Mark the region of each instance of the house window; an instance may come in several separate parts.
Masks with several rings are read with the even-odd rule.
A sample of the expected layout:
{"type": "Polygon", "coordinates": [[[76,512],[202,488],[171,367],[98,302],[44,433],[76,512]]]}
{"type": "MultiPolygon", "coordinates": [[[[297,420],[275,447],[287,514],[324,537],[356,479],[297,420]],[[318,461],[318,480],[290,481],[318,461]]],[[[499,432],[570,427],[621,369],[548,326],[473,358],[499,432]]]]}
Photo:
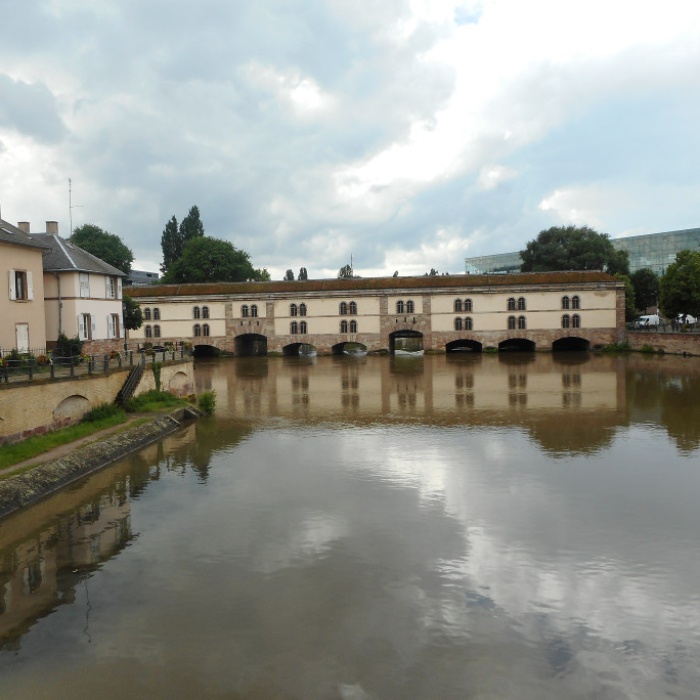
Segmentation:
{"type": "Polygon", "coordinates": [[[469,330],[470,332],[473,328],[473,325],[472,318],[467,316],[464,320],[465,330],[469,330]]]}
{"type": "Polygon", "coordinates": [[[509,316],[508,319],[508,329],[513,331],[516,327],[516,320],[515,316],[509,316]]]}
{"type": "Polygon", "coordinates": [[[562,316],[562,328],[567,329],[570,327],[570,315],[566,314],[562,316]]]}
{"type": "Polygon", "coordinates": [[[150,325],[146,325],[144,331],[145,329],[145,337],[147,338],[151,338],[153,334],[152,332],[152,328],[150,325]]]}
{"type": "Polygon", "coordinates": [[[572,326],[575,328],[580,328],[581,326],[581,322],[580,317],[577,313],[572,316],[572,326]]]}
{"type": "Polygon", "coordinates": [[[522,330],[526,329],[526,317],[524,316],[519,316],[518,319],[518,329],[522,330]]]}
{"type": "Polygon", "coordinates": [[[340,315],[347,315],[348,313],[348,307],[347,302],[341,302],[339,307],[339,311],[340,315]]]}
{"type": "Polygon", "coordinates": [[[464,311],[467,312],[471,313],[472,311],[472,300],[470,299],[465,299],[464,304],[464,311]]]}
{"type": "Polygon", "coordinates": [[[300,325],[300,333],[303,334],[307,334],[307,322],[305,321],[301,321],[299,325],[300,325]]]}
{"type": "Polygon", "coordinates": [[[153,328],[153,334],[155,338],[160,338],[161,336],[161,332],[160,325],[155,324],[153,328]]]}
{"type": "Polygon", "coordinates": [[[116,278],[112,277],[105,277],[106,287],[106,297],[112,299],[117,298],[117,287],[116,278]]]}
{"type": "MultiPolygon", "coordinates": [[[[454,329],[455,331],[459,331],[463,330],[463,322],[461,317],[456,317],[454,320],[454,329]]],[[[461,305],[461,300],[460,302],[460,307],[461,305]]]]}
{"type": "Polygon", "coordinates": [[[153,319],[156,320],[160,320],[160,312],[159,308],[154,308],[153,311],[153,319]]]}
{"type": "Polygon", "coordinates": [[[526,310],[526,301],[524,297],[520,297],[518,300],[518,310],[526,310]]]}
{"type": "Polygon", "coordinates": [[[195,324],[193,328],[193,335],[197,337],[201,336],[201,328],[200,324],[195,324]]]}
{"type": "Polygon", "coordinates": [[[415,306],[413,301],[409,300],[406,304],[406,313],[410,314],[414,313],[415,306]]]}
{"type": "Polygon", "coordinates": [[[210,328],[209,324],[204,323],[202,327],[202,335],[207,337],[210,336],[210,328]]]}
{"type": "Polygon", "coordinates": [[[250,309],[251,315],[251,317],[257,317],[258,315],[258,309],[257,305],[253,304],[250,309]]]}
{"type": "Polygon", "coordinates": [[[580,297],[578,296],[573,296],[572,299],[572,308],[575,309],[580,309],[580,297]]]}
{"type": "Polygon", "coordinates": [[[210,319],[209,307],[207,306],[203,306],[202,309],[202,318],[206,319],[210,319]]]}
{"type": "Polygon", "coordinates": [[[344,334],[348,333],[348,321],[346,320],[342,320],[340,324],[340,332],[344,334]]]}
{"type": "Polygon", "coordinates": [[[80,289],[80,297],[83,298],[89,297],[89,277],[88,273],[80,273],[79,277],[80,289]]]}
{"type": "Polygon", "coordinates": [[[299,315],[302,316],[306,316],[307,314],[307,308],[305,303],[301,303],[299,306],[299,315]]]}
{"type": "Polygon", "coordinates": [[[33,292],[32,273],[28,271],[18,270],[9,270],[9,294],[10,300],[33,300],[33,292]]]}
{"type": "Polygon", "coordinates": [[[563,298],[562,296],[562,309],[567,310],[570,308],[570,300],[568,296],[564,296],[563,298]]]}
{"type": "Polygon", "coordinates": [[[508,311],[512,311],[516,309],[516,303],[515,298],[510,297],[507,301],[507,309],[508,311]]]}
{"type": "Polygon", "coordinates": [[[107,316],[108,336],[111,339],[120,337],[119,316],[118,314],[111,314],[107,316]]]}
{"type": "Polygon", "coordinates": [[[296,321],[292,321],[290,325],[290,332],[293,336],[294,335],[298,334],[298,324],[296,321]]]}
{"type": "Polygon", "coordinates": [[[78,314],[78,333],[80,340],[92,340],[92,320],[90,314],[78,314]]]}
{"type": "Polygon", "coordinates": [[[352,300],[349,304],[349,314],[352,315],[357,315],[357,303],[353,301],[352,300]]]}
{"type": "Polygon", "coordinates": [[[144,311],[144,320],[149,321],[151,320],[151,309],[149,308],[145,308],[144,311]]]}
{"type": "Polygon", "coordinates": [[[350,323],[350,333],[357,333],[357,321],[353,320],[351,320],[350,323]]]}
{"type": "Polygon", "coordinates": [[[290,316],[295,317],[298,315],[298,308],[296,304],[292,303],[290,306],[290,316]]]}
{"type": "Polygon", "coordinates": [[[397,314],[401,314],[405,313],[404,301],[397,301],[396,306],[396,312],[397,314]]]}
{"type": "Polygon", "coordinates": [[[199,319],[201,314],[200,313],[200,308],[199,306],[195,306],[193,309],[193,318],[195,319],[199,319]]]}
{"type": "Polygon", "coordinates": [[[241,316],[245,318],[249,316],[249,309],[248,305],[242,305],[241,310],[241,316]]]}
{"type": "Polygon", "coordinates": [[[454,302],[454,312],[459,313],[461,313],[463,309],[462,303],[462,299],[456,299],[454,302]]]}

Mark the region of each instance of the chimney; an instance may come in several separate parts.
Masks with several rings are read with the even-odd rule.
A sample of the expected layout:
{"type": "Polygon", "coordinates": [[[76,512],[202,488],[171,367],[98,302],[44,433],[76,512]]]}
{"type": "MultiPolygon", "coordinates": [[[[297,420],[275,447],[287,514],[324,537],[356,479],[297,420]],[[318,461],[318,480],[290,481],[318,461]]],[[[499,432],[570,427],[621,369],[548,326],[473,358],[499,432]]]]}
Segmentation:
{"type": "Polygon", "coordinates": [[[46,233],[53,235],[58,236],[58,221],[46,221],[46,233]]]}
{"type": "Polygon", "coordinates": [[[30,222],[24,221],[19,221],[17,225],[20,230],[24,232],[29,234],[30,232],[30,222]]]}

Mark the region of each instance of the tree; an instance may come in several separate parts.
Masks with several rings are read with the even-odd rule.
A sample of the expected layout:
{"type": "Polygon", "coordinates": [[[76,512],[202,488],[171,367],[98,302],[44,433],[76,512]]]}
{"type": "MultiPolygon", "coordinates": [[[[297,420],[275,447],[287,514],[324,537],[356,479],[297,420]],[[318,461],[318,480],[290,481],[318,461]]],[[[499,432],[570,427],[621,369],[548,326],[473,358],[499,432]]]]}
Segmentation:
{"type": "Polygon", "coordinates": [[[608,235],[596,231],[586,226],[568,226],[564,227],[554,227],[541,231],[536,239],[527,243],[526,249],[520,253],[522,259],[521,272],[583,270],[600,270],[615,274],[628,274],[627,252],[623,251],[616,251],[608,235]]]}
{"type": "Polygon", "coordinates": [[[256,281],[271,281],[271,276],[267,268],[259,268],[255,270],[253,279],[256,281]]]}
{"type": "Polygon", "coordinates": [[[294,275],[293,270],[289,269],[287,269],[284,279],[286,281],[294,281],[294,275]]]}
{"type": "Polygon", "coordinates": [[[205,234],[203,225],[201,221],[198,207],[194,204],[190,209],[187,215],[180,224],[180,235],[184,243],[185,244],[191,240],[198,237],[203,237],[205,234]]]}
{"type": "Polygon", "coordinates": [[[299,280],[306,280],[308,279],[308,275],[307,270],[305,267],[301,267],[297,278],[299,280]]]}
{"type": "Polygon", "coordinates": [[[133,260],[133,253],[122,241],[118,235],[110,233],[93,224],[85,224],[76,228],[69,239],[72,243],[128,275],[130,273],[133,260]]]}
{"type": "Polygon", "coordinates": [[[160,267],[162,274],[166,274],[171,266],[181,257],[184,246],[184,241],[181,236],[176,217],[174,215],[167,223],[161,237],[161,245],[163,253],[163,262],[160,267]]]}
{"type": "Polygon", "coordinates": [[[224,282],[234,282],[255,279],[259,273],[252,267],[248,253],[237,249],[229,242],[219,239],[201,236],[190,240],[185,246],[181,256],[170,268],[163,278],[163,283],[224,282]]]}
{"type": "Polygon", "coordinates": [[[684,250],[677,253],[675,261],[670,264],[660,281],[660,305],[664,314],[673,319],[679,314],[690,314],[696,317],[700,316],[700,252],[684,250]]]}
{"type": "Polygon", "coordinates": [[[659,277],[651,268],[641,268],[633,273],[630,277],[634,288],[635,300],[635,305],[638,310],[646,310],[648,307],[657,305],[659,296],[659,277]]]}
{"type": "Polygon", "coordinates": [[[353,270],[351,265],[347,264],[341,268],[338,273],[337,277],[340,279],[353,279],[353,270]]]}
{"type": "Polygon", "coordinates": [[[137,302],[127,295],[123,293],[122,304],[124,327],[129,330],[137,330],[143,325],[143,313],[141,308],[137,302]]]}

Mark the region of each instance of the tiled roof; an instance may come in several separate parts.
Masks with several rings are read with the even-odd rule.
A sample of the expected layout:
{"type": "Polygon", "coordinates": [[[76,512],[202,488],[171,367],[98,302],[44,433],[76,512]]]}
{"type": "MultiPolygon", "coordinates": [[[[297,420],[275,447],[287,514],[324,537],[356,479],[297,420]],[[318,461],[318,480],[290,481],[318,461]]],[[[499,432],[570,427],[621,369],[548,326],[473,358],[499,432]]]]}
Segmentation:
{"type": "Polygon", "coordinates": [[[202,283],[167,285],[156,285],[136,288],[130,287],[127,294],[133,297],[156,297],[202,295],[247,294],[251,295],[271,293],[362,291],[367,290],[394,290],[401,295],[412,289],[418,290],[457,289],[463,291],[472,288],[525,287],[531,285],[577,285],[594,284],[615,285],[618,281],[608,273],[593,271],[568,271],[564,272],[549,272],[479,275],[458,275],[407,277],[336,279],[297,281],[243,282],[239,283],[202,283]]]}
{"type": "Polygon", "coordinates": [[[0,219],[0,242],[4,242],[27,247],[39,249],[44,249],[45,245],[41,242],[32,238],[30,235],[10,223],[0,219]]]}
{"type": "Polygon", "coordinates": [[[68,240],[61,238],[57,235],[44,233],[42,234],[31,234],[31,238],[40,242],[50,250],[43,258],[43,267],[45,271],[56,272],[70,271],[89,272],[112,276],[126,277],[126,275],[121,271],[75,245],[68,240]]]}

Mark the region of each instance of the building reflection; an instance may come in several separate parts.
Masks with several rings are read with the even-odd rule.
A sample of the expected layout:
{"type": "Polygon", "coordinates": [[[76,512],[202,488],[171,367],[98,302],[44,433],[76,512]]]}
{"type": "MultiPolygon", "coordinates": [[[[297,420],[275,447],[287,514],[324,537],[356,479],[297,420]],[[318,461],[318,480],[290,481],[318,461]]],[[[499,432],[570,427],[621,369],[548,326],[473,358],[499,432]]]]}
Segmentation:
{"type": "Polygon", "coordinates": [[[130,515],[131,505],[130,483],[128,477],[116,481],[111,489],[97,495],[33,533],[31,537],[15,542],[11,541],[14,530],[11,519],[4,521],[0,547],[0,648],[11,649],[17,646],[21,637],[34,623],[57,606],[75,601],[76,587],[104,562],[119,553],[132,538],[130,515]]]}

